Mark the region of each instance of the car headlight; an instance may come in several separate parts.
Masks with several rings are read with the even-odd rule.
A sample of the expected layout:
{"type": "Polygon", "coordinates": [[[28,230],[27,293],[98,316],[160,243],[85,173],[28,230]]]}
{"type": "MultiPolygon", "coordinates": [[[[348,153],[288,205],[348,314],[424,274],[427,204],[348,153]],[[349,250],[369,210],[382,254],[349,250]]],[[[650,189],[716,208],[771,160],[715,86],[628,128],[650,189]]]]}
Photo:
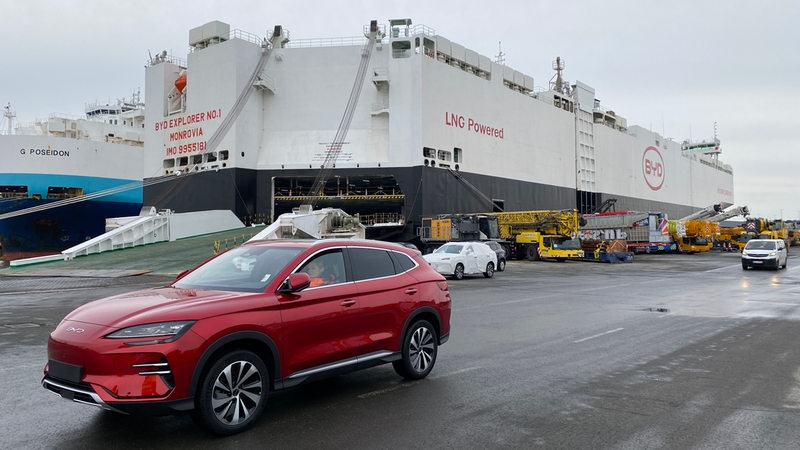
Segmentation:
{"type": "Polygon", "coordinates": [[[771,257],[775,257],[777,256],[777,252],[770,252],[768,256],[771,257]]]}
{"type": "Polygon", "coordinates": [[[131,345],[141,345],[153,343],[160,343],[171,342],[175,340],[187,331],[196,321],[172,321],[166,322],[138,325],[121,329],[107,335],[106,338],[117,339],[154,338],[152,341],[129,343],[131,345]]]}

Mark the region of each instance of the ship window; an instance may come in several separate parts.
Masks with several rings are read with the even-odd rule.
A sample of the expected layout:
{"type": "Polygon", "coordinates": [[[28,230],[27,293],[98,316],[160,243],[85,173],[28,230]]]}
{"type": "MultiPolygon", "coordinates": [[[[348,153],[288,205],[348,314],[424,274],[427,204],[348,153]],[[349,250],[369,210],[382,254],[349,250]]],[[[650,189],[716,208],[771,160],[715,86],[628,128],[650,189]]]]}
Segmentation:
{"type": "Polygon", "coordinates": [[[393,58],[406,58],[410,56],[411,46],[411,42],[403,40],[404,41],[396,41],[392,42],[392,54],[393,58]]]}
{"type": "Polygon", "coordinates": [[[462,149],[457,147],[455,147],[454,150],[454,161],[455,163],[459,163],[462,162],[462,149]]]}
{"type": "Polygon", "coordinates": [[[434,41],[428,38],[423,38],[423,47],[425,56],[432,57],[430,58],[435,58],[435,46],[434,41]]]}
{"type": "Polygon", "coordinates": [[[163,168],[168,169],[175,167],[175,160],[173,159],[166,159],[164,160],[163,161],[163,168]]]}
{"type": "Polygon", "coordinates": [[[436,150],[431,148],[425,147],[423,147],[423,156],[426,158],[435,158],[436,156],[436,150]]]}
{"type": "Polygon", "coordinates": [[[206,162],[213,162],[217,161],[217,156],[215,152],[211,152],[206,154],[206,162]]]}
{"type": "Polygon", "coordinates": [[[451,153],[450,151],[438,150],[438,159],[449,161],[451,160],[451,153]]]}
{"type": "Polygon", "coordinates": [[[178,166],[187,166],[188,164],[188,157],[179,157],[181,158],[177,158],[178,166]]]}
{"type": "Polygon", "coordinates": [[[229,158],[229,150],[219,151],[219,159],[222,160],[228,160],[229,158]]]}
{"type": "Polygon", "coordinates": [[[0,186],[0,198],[24,198],[28,196],[28,186],[7,186],[0,186]]]}
{"type": "Polygon", "coordinates": [[[66,199],[71,198],[78,197],[83,195],[83,188],[71,187],[57,187],[49,186],[47,194],[47,199],[66,199]]]}
{"type": "Polygon", "coordinates": [[[199,154],[197,155],[192,155],[191,158],[191,164],[201,164],[203,161],[203,155],[199,154]]]}

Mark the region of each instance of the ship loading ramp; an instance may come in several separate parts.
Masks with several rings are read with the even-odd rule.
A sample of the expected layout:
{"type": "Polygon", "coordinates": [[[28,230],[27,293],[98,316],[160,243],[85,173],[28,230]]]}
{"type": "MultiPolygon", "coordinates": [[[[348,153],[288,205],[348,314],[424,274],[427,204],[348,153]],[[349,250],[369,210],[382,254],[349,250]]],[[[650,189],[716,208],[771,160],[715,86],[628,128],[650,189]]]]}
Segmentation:
{"type": "Polygon", "coordinates": [[[106,233],[65,250],[59,254],[11,261],[11,267],[61,260],[71,261],[76,257],[150,244],[175,240],[244,227],[245,226],[230,210],[216,210],[181,213],[175,213],[169,210],[159,211],[152,207],[143,207],[139,216],[106,219],[106,233]]]}
{"type": "Polygon", "coordinates": [[[255,235],[249,240],[280,239],[323,239],[334,238],[365,239],[366,227],[360,223],[358,216],[351,216],[340,209],[332,208],[324,208],[315,210],[309,205],[302,205],[290,213],[283,213],[277,220],[255,235]]]}

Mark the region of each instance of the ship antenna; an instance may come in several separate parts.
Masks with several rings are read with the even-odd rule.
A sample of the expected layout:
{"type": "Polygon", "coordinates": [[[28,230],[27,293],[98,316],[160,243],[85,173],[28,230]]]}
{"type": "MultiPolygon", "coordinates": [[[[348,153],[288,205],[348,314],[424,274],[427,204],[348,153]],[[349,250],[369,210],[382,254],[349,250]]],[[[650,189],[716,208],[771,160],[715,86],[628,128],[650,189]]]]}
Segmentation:
{"type": "Polygon", "coordinates": [[[503,53],[501,46],[501,41],[498,41],[498,53],[496,56],[495,63],[501,64],[505,64],[505,53],[503,53]]]}

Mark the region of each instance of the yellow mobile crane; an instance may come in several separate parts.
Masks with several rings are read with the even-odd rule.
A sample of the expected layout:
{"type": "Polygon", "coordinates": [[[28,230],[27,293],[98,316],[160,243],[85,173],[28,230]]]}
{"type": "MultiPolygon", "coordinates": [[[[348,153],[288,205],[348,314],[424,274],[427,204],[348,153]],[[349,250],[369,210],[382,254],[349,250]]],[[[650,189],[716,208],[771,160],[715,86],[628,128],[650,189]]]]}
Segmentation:
{"type": "Polygon", "coordinates": [[[668,220],[668,226],[669,232],[673,240],[676,244],[679,252],[688,253],[706,252],[712,248],[714,239],[720,232],[718,223],[713,219],[724,213],[724,210],[733,204],[722,201],[721,203],[712,205],[683,218],[676,220],[668,220]]]}
{"type": "Polygon", "coordinates": [[[494,212],[485,214],[497,217],[501,242],[506,246],[508,254],[515,258],[520,259],[524,258],[529,260],[550,259],[562,260],[571,259],[584,259],[584,253],[576,236],[581,225],[581,218],[577,210],[573,209],[563,210],[542,210],[511,212],[494,212]]]}

